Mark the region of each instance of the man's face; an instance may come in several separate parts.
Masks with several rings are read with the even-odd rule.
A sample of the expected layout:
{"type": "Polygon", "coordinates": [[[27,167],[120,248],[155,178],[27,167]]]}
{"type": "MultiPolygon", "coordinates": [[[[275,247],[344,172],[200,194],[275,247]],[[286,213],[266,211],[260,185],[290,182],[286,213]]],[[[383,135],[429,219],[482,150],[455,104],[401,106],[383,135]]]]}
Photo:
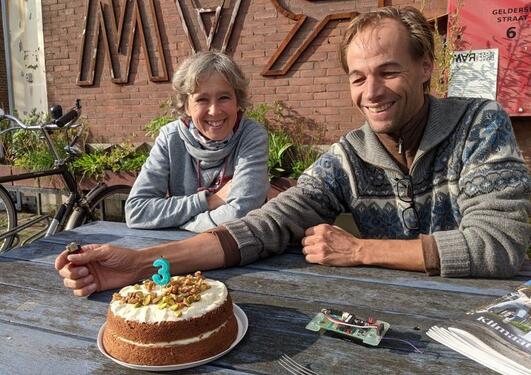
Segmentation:
{"type": "Polygon", "coordinates": [[[394,19],[385,19],[374,26],[370,26],[356,35],[351,42],[346,52],[346,58],[349,70],[349,81],[352,99],[355,105],[363,114],[374,132],[399,135],[401,129],[422,107],[424,100],[423,83],[429,80],[433,67],[432,62],[426,57],[418,61],[414,60],[409,51],[409,44],[407,31],[403,25],[394,19]]]}

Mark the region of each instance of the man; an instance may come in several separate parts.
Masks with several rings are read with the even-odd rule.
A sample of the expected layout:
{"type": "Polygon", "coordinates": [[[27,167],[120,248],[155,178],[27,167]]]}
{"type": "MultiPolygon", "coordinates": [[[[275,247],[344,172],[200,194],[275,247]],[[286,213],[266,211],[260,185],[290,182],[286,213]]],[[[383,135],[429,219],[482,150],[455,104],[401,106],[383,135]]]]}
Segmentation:
{"type": "Polygon", "coordinates": [[[348,28],[341,45],[341,62],[348,75],[353,104],[363,113],[367,121],[363,127],[346,135],[299,178],[297,185],[246,217],[190,239],[135,251],[106,245],[86,245],[81,254],[60,254],[55,263],[65,283],[77,295],[87,295],[95,291],[118,287],[154,274],[153,260],[161,256],[171,261],[173,274],[249,263],[282,252],[289,242],[302,240],[303,252],[308,262],[334,266],[368,265],[438,274],[445,277],[508,277],[517,272],[523,262],[529,238],[528,215],[530,211],[528,171],[518,151],[509,118],[495,102],[477,99],[450,98],[441,100],[427,95],[433,64],[433,39],[428,22],[417,9],[387,7],[356,17],[348,28]],[[360,232],[359,238],[329,224],[343,211],[351,212],[360,232]]]}

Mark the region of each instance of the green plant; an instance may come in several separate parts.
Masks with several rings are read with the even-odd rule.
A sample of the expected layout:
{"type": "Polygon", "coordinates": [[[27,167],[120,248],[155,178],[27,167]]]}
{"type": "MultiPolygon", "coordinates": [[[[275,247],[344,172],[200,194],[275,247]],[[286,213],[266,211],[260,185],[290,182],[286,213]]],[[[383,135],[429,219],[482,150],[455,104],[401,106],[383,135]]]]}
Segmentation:
{"type": "Polygon", "coordinates": [[[268,167],[270,178],[276,177],[280,177],[286,175],[287,171],[285,164],[290,163],[286,160],[287,158],[287,152],[293,145],[289,136],[289,135],[283,132],[273,132],[269,134],[269,148],[268,167]]]}
{"type": "MultiPolygon", "coordinates": [[[[91,153],[85,153],[73,161],[71,165],[72,170],[83,178],[90,177],[98,179],[104,179],[106,169],[115,172],[136,172],[140,170],[148,155],[146,150],[137,151],[132,144],[122,143],[107,151],[98,148],[91,153]]],[[[53,166],[54,160],[45,141],[40,132],[32,131],[17,130],[12,132],[5,133],[2,138],[3,156],[4,161],[15,166],[35,171],[48,169],[53,166]]],[[[52,141],[61,158],[66,156],[64,148],[78,131],[76,128],[51,132],[52,141]]],[[[25,124],[32,125],[49,121],[48,114],[39,114],[36,110],[32,110],[27,116],[21,119],[25,124]]],[[[86,125],[85,130],[80,136],[79,146],[83,149],[88,133],[86,125]]],[[[4,120],[0,125],[0,129],[5,129],[9,124],[4,120]]]]}
{"type": "Polygon", "coordinates": [[[176,116],[174,108],[174,99],[175,98],[171,97],[161,102],[160,107],[162,111],[161,115],[154,118],[145,125],[144,129],[147,135],[154,139],[158,136],[159,130],[165,125],[175,120],[176,116]]]}
{"type": "Polygon", "coordinates": [[[295,150],[296,156],[294,161],[292,164],[290,177],[297,178],[319,158],[321,151],[313,147],[305,145],[298,145],[295,150]]]}
{"type": "Polygon", "coordinates": [[[135,150],[134,146],[128,143],[122,143],[114,147],[109,151],[105,151],[101,149],[97,149],[90,153],[84,154],[72,163],[72,167],[75,173],[82,175],[82,178],[88,178],[103,179],[106,170],[110,170],[117,173],[124,172],[131,173],[139,171],[147,158],[148,154],[147,151],[139,151],[135,150]]]}
{"type": "Polygon", "coordinates": [[[261,103],[246,110],[245,115],[249,118],[254,120],[259,123],[265,125],[269,130],[269,124],[268,113],[274,108],[266,103],[261,103]]]}
{"type": "Polygon", "coordinates": [[[431,82],[431,93],[436,96],[441,97],[446,97],[448,92],[448,86],[451,79],[451,65],[454,52],[466,49],[466,44],[461,37],[465,28],[459,25],[459,11],[462,7],[462,0],[459,0],[456,5],[456,12],[448,14],[448,30],[440,30],[438,19],[434,19],[434,46],[435,64],[431,82]]]}
{"type": "Polygon", "coordinates": [[[268,165],[270,178],[288,176],[292,178],[297,178],[320,156],[320,150],[314,146],[323,143],[325,127],[310,119],[303,117],[280,101],[276,101],[272,105],[264,103],[259,104],[246,111],[246,116],[264,125],[267,129],[269,133],[269,154],[268,165]]]}
{"type": "Polygon", "coordinates": [[[82,178],[89,177],[93,177],[97,179],[103,178],[106,166],[107,168],[106,156],[101,150],[97,150],[90,153],[84,154],[77,159],[73,162],[72,167],[75,173],[82,175],[82,178]]]}
{"type": "MultiPolygon", "coordinates": [[[[37,131],[16,130],[2,135],[3,162],[27,169],[32,170],[41,170],[51,168],[54,161],[42,134],[37,131]]],[[[71,129],[52,132],[51,137],[57,151],[61,157],[65,156],[64,148],[77,130],[71,129]]],[[[29,114],[21,118],[21,121],[28,125],[34,125],[50,121],[48,113],[38,113],[34,108],[29,114]]],[[[3,122],[0,128],[5,129],[9,125],[8,122],[3,122]]]]}
{"type": "Polygon", "coordinates": [[[160,128],[161,128],[165,125],[175,120],[175,118],[169,115],[163,115],[156,117],[149,122],[148,123],[144,128],[145,132],[146,130],[146,135],[150,136],[152,138],[156,138],[158,135],[160,128]]]}

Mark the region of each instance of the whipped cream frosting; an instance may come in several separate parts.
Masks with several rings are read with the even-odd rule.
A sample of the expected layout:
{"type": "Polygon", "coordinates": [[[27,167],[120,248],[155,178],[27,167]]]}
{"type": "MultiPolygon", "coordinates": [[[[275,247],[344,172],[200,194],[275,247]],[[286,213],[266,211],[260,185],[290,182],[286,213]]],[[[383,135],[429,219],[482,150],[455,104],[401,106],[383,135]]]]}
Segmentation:
{"type": "MultiPolygon", "coordinates": [[[[121,303],[120,301],[115,301],[110,304],[110,308],[113,314],[126,320],[135,321],[143,323],[155,323],[165,321],[181,321],[199,317],[219,307],[226,301],[228,292],[225,285],[219,281],[208,279],[203,280],[211,287],[200,293],[201,300],[193,303],[189,306],[179,310],[183,314],[179,317],[169,308],[160,309],[156,304],[151,304],[146,306],[136,307],[132,304],[121,303]]],[[[143,284],[139,284],[136,288],[133,286],[126,286],[119,291],[119,294],[125,297],[129,293],[140,291],[145,294],[149,293],[143,284]]],[[[163,295],[163,287],[156,285],[150,292],[159,295],[163,295]]]]}

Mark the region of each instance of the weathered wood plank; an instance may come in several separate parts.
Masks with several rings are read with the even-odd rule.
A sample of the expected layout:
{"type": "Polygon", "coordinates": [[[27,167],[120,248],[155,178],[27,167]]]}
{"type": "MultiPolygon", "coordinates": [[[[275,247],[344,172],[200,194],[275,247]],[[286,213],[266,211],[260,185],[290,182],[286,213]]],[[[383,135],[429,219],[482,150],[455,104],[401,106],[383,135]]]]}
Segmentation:
{"type": "MultiPolygon", "coordinates": [[[[258,262],[250,266],[205,272],[207,276],[224,281],[228,286],[235,302],[243,308],[250,321],[248,334],[232,352],[210,365],[183,373],[248,374],[276,374],[286,372],[276,363],[282,352],[322,374],[422,374],[435,371],[441,374],[491,374],[486,369],[428,338],[424,333],[430,326],[458,317],[469,309],[492,300],[492,296],[504,294],[519,284],[519,280],[496,281],[484,280],[430,278],[422,274],[369,268],[335,268],[310,265],[295,250],[284,255],[258,262]],[[320,336],[303,328],[322,307],[336,308],[354,313],[362,317],[373,316],[392,324],[387,336],[378,349],[327,336],[320,336]],[[422,353],[417,353],[401,339],[418,347],[422,353]]],[[[111,230],[98,224],[79,228],[79,232],[65,232],[52,239],[43,240],[0,258],[0,339],[4,345],[0,353],[0,373],[13,371],[19,362],[50,362],[42,366],[42,373],[71,373],[70,362],[77,362],[76,373],[139,373],[121,368],[101,355],[95,345],[96,334],[104,321],[112,291],[96,294],[88,298],[76,298],[63,285],[52,265],[55,256],[72,239],[97,239],[106,243],[108,233],[112,233],[119,245],[134,243],[138,247],[167,241],[169,234],[143,237],[138,230],[130,230],[123,237],[117,227],[111,230]],[[18,352],[23,354],[11,363],[4,361],[18,352]],[[29,348],[17,351],[24,344],[29,348]]],[[[25,371],[36,370],[34,366],[20,367],[25,371]]]]}
{"type": "Polygon", "coordinates": [[[466,278],[442,278],[438,276],[428,277],[423,273],[402,271],[371,267],[329,267],[307,263],[302,256],[293,253],[272,257],[249,265],[245,268],[268,271],[280,271],[284,273],[292,273],[302,275],[322,276],[326,278],[356,280],[373,284],[386,284],[413,288],[442,290],[454,292],[498,296],[505,294],[516,286],[528,280],[524,277],[517,277],[510,279],[488,279],[466,278]]]}
{"type": "Polygon", "coordinates": [[[16,248],[4,253],[1,257],[24,260],[29,260],[44,263],[53,264],[56,257],[60,252],[64,250],[67,244],[75,240],[80,244],[101,243],[110,243],[116,246],[125,247],[133,249],[137,249],[149,246],[154,246],[168,241],[149,238],[135,237],[129,237],[109,236],[93,234],[94,235],[76,236],[69,239],[63,237],[60,242],[57,238],[53,242],[40,240],[21,248],[16,248]]]}
{"type": "MultiPolygon", "coordinates": [[[[365,307],[377,310],[410,315],[415,315],[420,318],[428,316],[443,319],[457,318],[463,313],[472,308],[492,301],[492,297],[479,294],[456,293],[433,289],[427,289],[372,283],[349,279],[325,278],[308,274],[304,275],[283,272],[261,271],[250,271],[247,267],[210,271],[205,274],[210,277],[223,280],[232,290],[245,291],[251,291],[256,294],[271,295],[296,299],[316,301],[325,304],[347,304],[359,307],[365,307]]],[[[514,282],[515,287],[519,282],[514,282]]]]}
{"type": "MultiPolygon", "coordinates": [[[[435,368],[442,374],[473,373],[479,369],[476,364],[430,340],[411,326],[416,322],[405,315],[401,317],[409,327],[398,325],[394,326],[388,337],[408,340],[425,353],[416,355],[409,346],[392,341],[386,342],[377,350],[334,338],[318,335],[303,328],[314,312],[308,314],[307,310],[319,310],[315,303],[307,302],[302,304],[298,301],[277,298],[272,302],[270,297],[235,292],[234,297],[246,313],[250,322],[249,332],[243,342],[227,356],[217,361],[222,366],[260,373],[275,373],[276,361],[282,353],[309,359],[321,358],[323,353],[334,358],[330,363],[334,364],[333,368],[324,368],[322,373],[339,374],[350,374],[349,369],[353,363],[367,363],[369,357],[373,362],[363,373],[377,373],[378,363],[392,355],[394,365],[403,369],[405,373],[420,373],[427,368],[435,368]],[[452,368],[457,362],[462,372],[444,371],[445,367],[452,368]]],[[[33,327],[35,337],[47,336],[51,331],[64,335],[74,336],[82,341],[94,341],[101,324],[105,321],[104,313],[108,303],[94,303],[88,299],[60,296],[53,297],[37,292],[7,287],[0,296],[0,304],[7,309],[0,311],[0,320],[8,321],[27,328],[33,327]],[[23,292],[28,300],[20,304],[19,292],[23,292]]],[[[437,323],[431,319],[430,325],[437,323]]],[[[338,309],[342,306],[330,306],[338,309]]],[[[324,357],[325,362],[330,360],[324,357]]]]}
{"type": "MultiPolygon", "coordinates": [[[[492,297],[476,293],[472,294],[449,292],[442,290],[372,283],[350,279],[325,278],[308,274],[303,275],[276,271],[265,271],[251,270],[244,267],[210,271],[204,273],[209,277],[224,281],[230,289],[235,291],[250,292],[267,296],[273,296],[290,298],[296,300],[305,300],[314,301],[325,305],[330,304],[341,304],[367,308],[382,312],[392,312],[396,314],[414,315],[420,317],[430,317],[442,319],[448,319],[457,318],[469,309],[491,301],[492,297]]],[[[51,285],[54,289],[62,287],[62,281],[52,267],[44,265],[38,267],[33,271],[31,262],[15,261],[10,262],[4,259],[0,263],[0,284],[11,285],[17,285],[24,288],[30,286],[38,289],[49,290],[51,285]],[[12,272],[20,266],[24,272],[12,272]],[[44,283],[40,280],[50,280],[44,283]]],[[[69,293],[65,290],[56,293],[61,294],[69,293]]]]}
{"type": "MultiPolygon", "coordinates": [[[[511,280],[500,280],[470,279],[448,279],[437,277],[427,278],[424,274],[420,273],[370,268],[372,267],[330,267],[318,266],[306,263],[296,248],[292,249],[285,254],[257,262],[245,267],[251,269],[271,271],[281,271],[295,274],[320,276],[328,278],[347,279],[378,284],[386,284],[413,288],[443,290],[460,293],[481,294],[492,296],[497,296],[505,294],[527,278],[517,277],[511,280]]],[[[174,230],[147,230],[129,229],[122,223],[96,222],[70,231],[62,232],[53,237],[41,240],[21,249],[15,249],[5,255],[12,258],[24,259],[52,264],[56,256],[69,241],[76,240],[85,243],[112,243],[116,245],[138,249],[147,246],[152,246],[172,240],[184,238],[194,234],[190,232],[174,230]]]]}
{"type": "MultiPolygon", "coordinates": [[[[392,329],[388,336],[397,339],[405,339],[422,348],[428,345],[430,341],[423,333],[432,325],[444,323],[444,319],[431,318],[422,311],[407,310],[402,312],[390,311],[383,311],[376,299],[373,305],[360,305],[356,299],[348,299],[339,304],[311,299],[292,298],[291,296],[281,297],[255,292],[257,283],[249,279],[247,290],[241,291],[232,288],[233,299],[247,311],[251,321],[257,324],[258,329],[269,330],[268,326],[271,322],[275,322],[274,330],[280,330],[294,333],[294,327],[300,331],[296,334],[308,335],[304,328],[307,322],[323,307],[335,308],[351,312],[363,317],[373,316],[391,323],[392,329]],[[259,306],[258,310],[252,306],[259,306]]],[[[96,337],[98,329],[104,323],[106,310],[112,294],[111,292],[98,293],[88,299],[72,297],[66,289],[46,288],[47,283],[41,283],[39,290],[29,289],[25,282],[21,282],[19,287],[14,287],[5,283],[0,294],[0,303],[4,308],[0,314],[0,318],[47,329],[58,330],[63,333],[74,333],[88,339],[96,337]]],[[[397,342],[391,342],[386,346],[394,350],[411,350],[407,345],[397,342]]],[[[223,279],[230,287],[233,278],[223,279]]],[[[441,311],[442,316],[449,315],[447,309],[441,311]]],[[[259,284],[276,284],[269,280],[259,284]]],[[[285,290],[285,284],[278,287],[285,290]]],[[[459,304],[460,299],[452,304],[459,304]]],[[[273,338],[278,335],[273,333],[273,338]]],[[[0,275],[6,275],[3,271],[0,275]]]]}
{"type": "MultiPolygon", "coordinates": [[[[96,239],[99,236],[103,236],[103,238],[110,238],[104,242],[110,242],[116,237],[138,237],[169,241],[174,240],[181,240],[195,235],[195,233],[182,230],[172,229],[159,229],[155,230],[135,229],[128,228],[125,223],[119,223],[103,221],[96,221],[71,230],[58,233],[53,236],[41,240],[52,242],[57,241],[59,242],[72,240],[79,236],[85,236],[96,239]]],[[[100,241],[96,243],[104,243],[100,241]]]]}
{"type": "MultiPolygon", "coordinates": [[[[60,374],[98,374],[102,375],[113,374],[151,374],[152,372],[134,370],[123,367],[111,361],[102,355],[98,349],[95,340],[83,340],[67,335],[60,335],[47,331],[40,331],[24,326],[15,325],[0,321],[0,374],[28,375],[43,374],[55,375],[60,374]]],[[[193,369],[179,371],[179,374],[191,375],[209,373],[223,375],[244,375],[249,373],[224,368],[210,364],[193,369]]]]}
{"type": "MultiPolygon", "coordinates": [[[[452,279],[437,277],[428,277],[421,273],[372,268],[368,267],[328,267],[308,264],[301,255],[285,254],[267,259],[248,265],[245,269],[261,271],[279,272],[302,276],[318,276],[328,279],[335,279],[340,283],[344,280],[350,280],[373,284],[391,285],[423,290],[426,289],[441,290],[458,293],[475,294],[491,296],[499,296],[505,294],[524,281],[521,277],[508,280],[473,279],[468,278],[460,279],[452,279]]],[[[53,265],[56,256],[69,241],[65,241],[61,244],[39,241],[20,249],[15,249],[2,256],[13,259],[21,259],[53,265]]],[[[139,248],[164,242],[164,240],[148,239],[141,237],[127,237],[127,240],[116,240],[115,245],[135,248],[139,248]]],[[[82,243],[95,242],[86,237],[81,237],[82,243]]]]}

